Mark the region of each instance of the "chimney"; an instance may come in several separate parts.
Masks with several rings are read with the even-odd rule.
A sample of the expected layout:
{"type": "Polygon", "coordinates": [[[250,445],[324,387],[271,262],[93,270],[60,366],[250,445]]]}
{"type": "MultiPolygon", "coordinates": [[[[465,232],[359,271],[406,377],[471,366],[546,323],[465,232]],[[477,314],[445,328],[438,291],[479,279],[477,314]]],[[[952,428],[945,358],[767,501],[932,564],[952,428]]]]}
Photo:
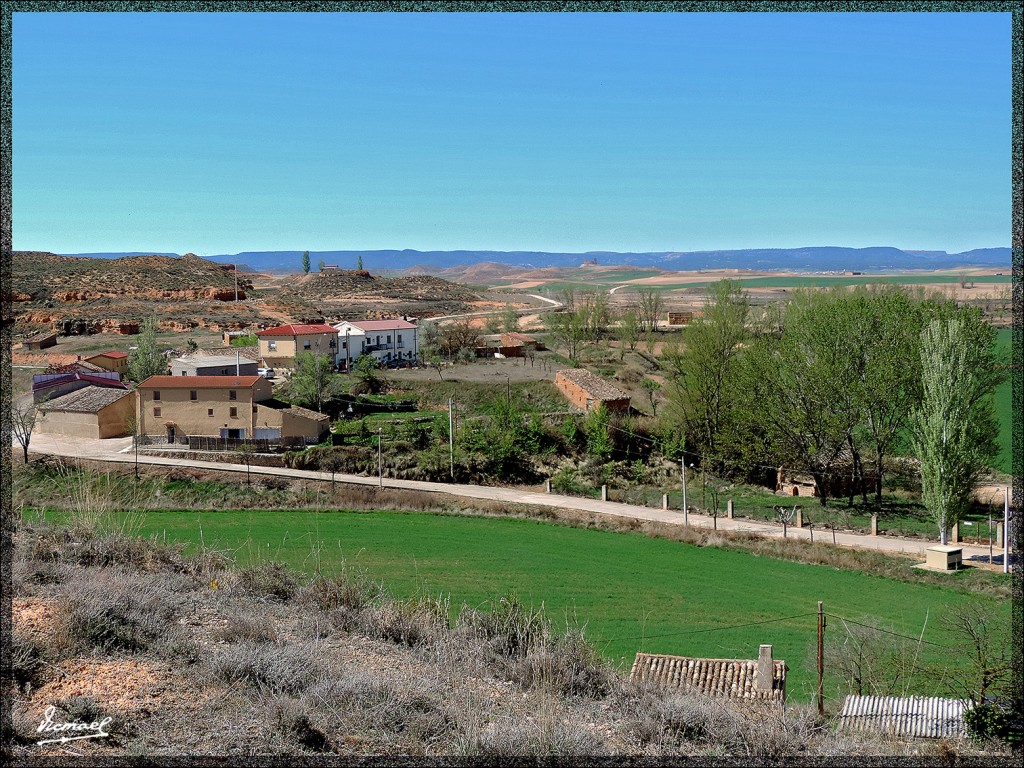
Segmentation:
{"type": "Polygon", "coordinates": [[[771,692],[773,686],[774,670],[774,665],[772,649],[772,645],[768,644],[761,644],[759,650],[759,656],[757,663],[755,677],[755,687],[757,691],[771,692]]]}

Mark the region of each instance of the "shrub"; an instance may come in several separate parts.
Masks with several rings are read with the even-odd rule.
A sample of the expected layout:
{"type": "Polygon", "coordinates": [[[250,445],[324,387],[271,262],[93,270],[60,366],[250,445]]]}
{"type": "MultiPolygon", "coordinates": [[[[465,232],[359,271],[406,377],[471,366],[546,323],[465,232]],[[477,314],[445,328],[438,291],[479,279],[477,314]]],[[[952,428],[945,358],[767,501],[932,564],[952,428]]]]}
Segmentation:
{"type": "Polygon", "coordinates": [[[321,651],[317,644],[293,644],[279,648],[248,641],[230,647],[214,655],[209,662],[211,669],[217,677],[226,682],[245,682],[260,691],[278,694],[297,694],[323,680],[327,674],[319,662],[321,651]]]}
{"type": "Polygon", "coordinates": [[[265,615],[251,616],[244,614],[236,613],[228,616],[225,624],[217,629],[213,635],[216,640],[232,643],[242,641],[251,641],[257,643],[276,643],[279,639],[275,624],[265,615]]]}
{"type": "Polygon", "coordinates": [[[20,690],[25,690],[33,686],[38,686],[40,682],[42,662],[40,646],[30,638],[16,631],[11,638],[10,650],[12,663],[12,678],[20,690]]]}
{"type": "Polygon", "coordinates": [[[281,600],[289,600],[295,595],[298,588],[296,577],[287,565],[278,561],[269,561],[262,564],[244,568],[238,573],[240,585],[245,589],[257,595],[277,598],[281,600]]]}
{"type": "Polygon", "coordinates": [[[180,578],[131,575],[119,569],[85,569],[64,585],[61,622],[68,637],[80,645],[105,650],[144,651],[165,647],[179,635],[174,622],[180,600],[175,596],[184,586],[180,578]]]}
{"type": "Polygon", "coordinates": [[[464,605],[459,617],[459,625],[471,635],[484,640],[493,653],[500,657],[525,656],[531,648],[542,646],[549,640],[551,631],[550,621],[544,614],[542,605],[540,609],[525,608],[515,595],[509,595],[490,602],[490,610],[480,611],[464,605]]]}
{"type": "Polygon", "coordinates": [[[304,702],[290,697],[279,696],[272,700],[270,708],[272,717],[280,733],[287,739],[300,746],[315,752],[328,752],[332,749],[330,740],[326,734],[315,725],[304,702]]]}

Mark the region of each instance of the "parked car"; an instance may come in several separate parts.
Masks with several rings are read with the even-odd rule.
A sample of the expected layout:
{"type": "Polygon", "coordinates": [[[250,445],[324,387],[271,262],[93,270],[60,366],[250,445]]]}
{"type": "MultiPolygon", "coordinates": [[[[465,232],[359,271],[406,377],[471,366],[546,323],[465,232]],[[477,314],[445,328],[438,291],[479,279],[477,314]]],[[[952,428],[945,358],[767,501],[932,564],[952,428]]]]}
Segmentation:
{"type": "Polygon", "coordinates": [[[275,378],[275,369],[268,367],[258,368],[258,374],[262,377],[266,379],[271,379],[275,378]]]}

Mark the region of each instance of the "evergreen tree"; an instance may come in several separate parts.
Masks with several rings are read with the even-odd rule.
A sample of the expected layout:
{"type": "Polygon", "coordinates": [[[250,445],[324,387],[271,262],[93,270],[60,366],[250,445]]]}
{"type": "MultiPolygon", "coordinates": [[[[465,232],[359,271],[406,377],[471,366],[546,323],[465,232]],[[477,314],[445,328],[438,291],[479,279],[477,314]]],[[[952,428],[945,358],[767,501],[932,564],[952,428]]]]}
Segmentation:
{"type": "Polygon", "coordinates": [[[165,375],[169,373],[169,367],[165,356],[156,343],[157,324],[154,318],[150,317],[144,321],[134,349],[129,353],[128,362],[128,377],[133,381],[140,383],[151,376],[156,375],[165,375]]]}
{"type": "Polygon", "coordinates": [[[304,251],[302,259],[302,266],[303,274],[309,274],[311,266],[310,263],[309,251],[304,251]]]}

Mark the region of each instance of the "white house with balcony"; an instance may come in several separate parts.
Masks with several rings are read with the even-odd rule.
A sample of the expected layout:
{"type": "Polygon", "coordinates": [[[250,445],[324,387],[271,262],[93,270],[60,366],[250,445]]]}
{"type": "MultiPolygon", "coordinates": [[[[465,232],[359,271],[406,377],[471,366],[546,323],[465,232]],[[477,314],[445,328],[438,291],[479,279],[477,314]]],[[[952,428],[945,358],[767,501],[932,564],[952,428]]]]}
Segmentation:
{"type": "Polygon", "coordinates": [[[408,321],[400,319],[343,321],[332,326],[338,331],[338,365],[341,370],[348,370],[362,354],[371,354],[383,364],[393,361],[416,361],[418,357],[418,326],[408,321]]]}

